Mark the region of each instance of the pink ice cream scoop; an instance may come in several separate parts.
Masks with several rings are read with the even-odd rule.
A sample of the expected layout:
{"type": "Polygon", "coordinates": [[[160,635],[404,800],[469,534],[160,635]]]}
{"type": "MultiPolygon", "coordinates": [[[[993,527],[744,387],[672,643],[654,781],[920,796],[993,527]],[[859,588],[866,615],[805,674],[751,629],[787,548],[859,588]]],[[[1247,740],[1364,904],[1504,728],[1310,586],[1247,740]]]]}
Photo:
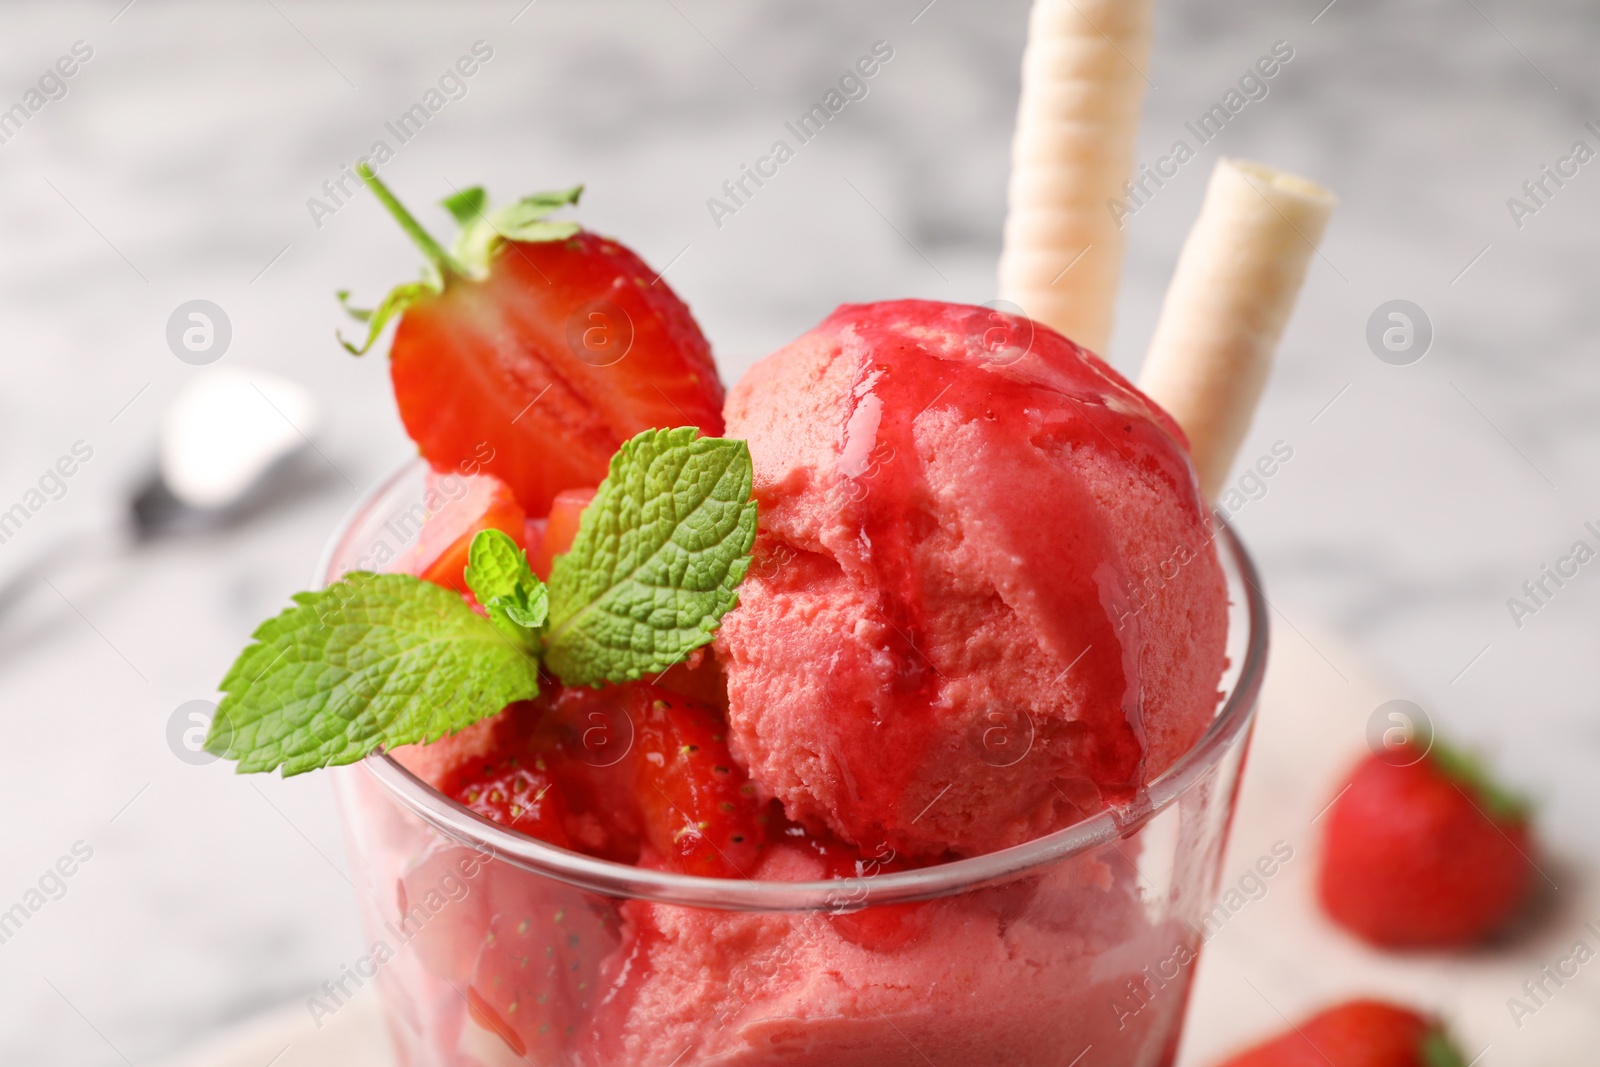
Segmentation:
{"type": "Polygon", "coordinates": [[[728,397],[728,435],[749,440],[760,518],[755,560],[716,642],[729,684],[731,740],[752,775],[799,822],[827,826],[862,848],[883,844],[914,856],[982,853],[1057,829],[1109,804],[1127,801],[1196,741],[1216,711],[1225,652],[1227,600],[1209,516],[1199,494],[1183,434],[1169,417],[1100,359],[1044,326],[982,308],[919,300],[842,306],[820,326],[754,367],[728,397]]]}

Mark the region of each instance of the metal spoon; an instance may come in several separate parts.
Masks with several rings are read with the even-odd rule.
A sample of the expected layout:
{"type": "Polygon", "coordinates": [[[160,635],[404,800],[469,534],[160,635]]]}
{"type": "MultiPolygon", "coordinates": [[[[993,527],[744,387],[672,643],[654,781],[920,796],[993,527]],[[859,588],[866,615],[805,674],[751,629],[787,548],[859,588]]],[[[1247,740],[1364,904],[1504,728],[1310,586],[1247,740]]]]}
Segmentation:
{"type": "Polygon", "coordinates": [[[299,384],[270,374],[231,367],[215,367],[189,381],[164,411],[158,433],[158,463],[155,471],[130,502],[134,536],[140,541],[183,533],[199,532],[237,522],[260,509],[281,485],[288,470],[310,450],[319,415],[314,397],[299,384]]]}
{"type": "Polygon", "coordinates": [[[111,519],[59,538],[0,583],[0,613],[8,609],[54,566],[69,559],[99,558],[168,538],[217,530],[248,520],[305,486],[306,479],[298,476],[320,420],[315,398],[299,384],[261,371],[217,366],[199,373],[179,391],[160,418],[156,467],[111,519]]]}

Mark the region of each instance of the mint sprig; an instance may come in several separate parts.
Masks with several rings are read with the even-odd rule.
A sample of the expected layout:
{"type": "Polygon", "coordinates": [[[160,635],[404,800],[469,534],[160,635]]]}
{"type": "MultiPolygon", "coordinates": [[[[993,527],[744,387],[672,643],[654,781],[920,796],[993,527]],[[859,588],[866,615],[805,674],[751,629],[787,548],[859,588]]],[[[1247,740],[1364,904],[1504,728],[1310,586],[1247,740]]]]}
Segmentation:
{"type": "Polygon", "coordinates": [[[224,694],[206,742],[207,751],[238,761],[239,772],[281,770],[285,776],[360,759],[376,749],[434,741],[539,693],[541,666],[569,686],[620,683],[666,669],[709,641],[724,614],[737,603],[737,588],[747,571],[756,528],[751,459],[744,441],[700,437],[693,427],[644,431],[621,448],[581,520],[571,551],[554,561],[549,589],[532,574],[524,551],[505,533],[490,528],[474,535],[464,576],[483,614],[455,591],[406,575],[353,572],[321,591],[295,594],[295,605],[259,627],[220,685],[224,694]]]}
{"type": "Polygon", "coordinates": [[[582,515],[571,551],[552,562],[550,628],[545,643],[547,665],[568,685],[592,685],[636,679],[648,672],[664,671],[709,641],[721,617],[737,603],[736,589],[746,573],[756,530],[756,504],[750,497],[753,470],[745,441],[698,437],[693,427],[642,432],[612,457],[609,474],[582,515]]]}
{"type": "Polygon", "coordinates": [[[354,762],[378,747],[433,741],[483,718],[485,711],[539,694],[538,660],[513,644],[454,591],[405,575],[354,572],[323,590],[294,594],[295,606],[262,624],[219,686],[225,694],[215,714],[205,745],[208,752],[238,761],[239,772],[281,770],[285,777],[330,765],[354,762]]]}

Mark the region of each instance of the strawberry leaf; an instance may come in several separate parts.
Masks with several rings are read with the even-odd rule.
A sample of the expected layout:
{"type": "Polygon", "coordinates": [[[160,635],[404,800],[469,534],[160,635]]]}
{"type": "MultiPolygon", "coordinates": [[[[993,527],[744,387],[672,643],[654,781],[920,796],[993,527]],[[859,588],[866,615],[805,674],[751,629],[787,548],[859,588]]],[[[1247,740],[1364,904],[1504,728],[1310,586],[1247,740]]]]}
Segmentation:
{"type": "Polygon", "coordinates": [[[737,587],[747,571],[756,529],[756,503],[750,499],[753,471],[746,442],[700,436],[694,427],[645,431],[622,446],[582,519],[570,551],[553,562],[550,585],[550,627],[544,640],[547,667],[568,685],[618,683],[668,668],[709,641],[722,616],[737,603],[737,587]]]}
{"type": "Polygon", "coordinates": [[[474,186],[444,199],[441,203],[451,214],[459,226],[464,227],[481,217],[488,205],[488,195],[482,186],[474,186]]]}
{"type": "Polygon", "coordinates": [[[441,293],[453,282],[463,278],[486,279],[491,258],[506,241],[534,242],[564,240],[580,232],[581,227],[572,221],[549,221],[546,216],[563,207],[576,204],[584,188],[580,185],[564,190],[533,194],[490,214],[488,193],[480,186],[468,187],[441,201],[461,228],[452,251],[447,252],[378,178],[370,166],[363,162],[355,168],[358,176],[423,253],[428,263],[421,281],[396,285],[375,309],[357,309],[348,305],[348,290],[337,293],[341,303],[351,316],[368,326],[367,336],[358,347],[337,334],[340,344],[353,355],[363,355],[372,347],[389,321],[427,295],[441,293]]]}
{"type": "Polygon", "coordinates": [[[349,292],[343,289],[336,294],[342,306],[352,318],[369,326],[367,334],[362,344],[358,347],[336,334],[341,345],[353,355],[364,355],[376,341],[391,318],[402,313],[419,299],[438,291],[426,282],[403,283],[392,289],[376,309],[361,309],[353,307],[348,303],[349,292]]]}
{"type": "Polygon", "coordinates": [[[566,190],[534,194],[489,213],[487,194],[479,187],[462,191],[444,202],[461,227],[453,251],[454,260],[473,277],[486,277],[491,258],[506,241],[534,242],[564,240],[580,232],[581,227],[573,221],[548,221],[546,216],[563,207],[576,204],[583,190],[581,185],[566,190]]]}
{"type": "Polygon", "coordinates": [[[1497,821],[1514,822],[1526,819],[1532,813],[1533,805],[1527,798],[1504,787],[1497,782],[1481,757],[1473,753],[1454,747],[1435,737],[1432,747],[1428,750],[1427,758],[1441,773],[1469,791],[1476,804],[1481,804],[1488,816],[1497,821]]]}

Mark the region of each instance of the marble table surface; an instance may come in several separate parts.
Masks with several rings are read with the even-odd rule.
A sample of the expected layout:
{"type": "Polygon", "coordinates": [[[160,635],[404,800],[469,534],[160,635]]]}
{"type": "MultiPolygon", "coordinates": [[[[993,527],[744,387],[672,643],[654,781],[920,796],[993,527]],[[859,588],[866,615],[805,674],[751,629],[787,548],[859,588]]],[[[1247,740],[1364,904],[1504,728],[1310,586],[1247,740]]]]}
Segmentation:
{"type": "MultiPolygon", "coordinates": [[[[0,148],[0,511],[23,499],[76,446],[75,470],[0,548],[1,577],[112,514],[149,466],[159,411],[197,370],[172,354],[167,319],[182,302],[204,298],[225,309],[234,335],[223,363],[281,373],[310,386],[325,408],[313,470],[298,498],[237,529],[106,558],[58,559],[43,584],[0,620],[1,910],[46,880],[51,894],[0,950],[0,1063],[150,1064],[235,1021],[302,997],[361,950],[339,829],[323,780],[242,780],[174,755],[168,724],[185,701],[205,699],[254,624],[304,585],[327,532],[360,491],[407,453],[380,358],[350,359],[334,345],[336,288],[370,296],[414,270],[415,255],[370,198],[307,204],[479,42],[492,54],[386,167],[386,175],[418,205],[477,181],[503,197],[584,180],[586,223],[626,237],[691,302],[730,378],[844,301],[908,295],[977,302],[991,299],[1026,6],[1022,0],[886,0],[880,3],[515,0],[463,4],[101,1],[7,5],[0,13],[0,113],[37,88],[43,105],[0,148]],[[869,92],[720,228],[705,202],[880,39],[895,51],[869,92]]],[[[1507,605],[1600,521],[1600,366],[1593,358],[1600,165],[1572,164],[1561,186],[1543,177],[1583,142],[1600,149],[1600,15],[1582,1],[1420,0],[1402,6],[1365,0],[1162,0],[1139,158],[1155,159],[1279,40],[1295,50],[1284,71],[1128,223],[1128,269],[1109,359],[1135,374],[1182,238],[1218,154],[1254,157],[1322,180],[1343,196],[1243,457],[1287,443],[1294,455],[1236,516],[1265,573],[1279,631],[1336,635],[1321,652],[1333,687],[1364,675],[1355,657],[1538,799],[1551,853],[1600,863],[1600,658],[1595,655],[1600,582],[1588,565],[1519,619],[1507,605]],[[1409,366],[1381,362],[1365,340],[1373,311],[1395,298],[1419,304],[1432,324],[1432,349],[1409,366]]],[[[1511,1038],[1483,1064],[1545,1063],[1511,1038]]]]}

